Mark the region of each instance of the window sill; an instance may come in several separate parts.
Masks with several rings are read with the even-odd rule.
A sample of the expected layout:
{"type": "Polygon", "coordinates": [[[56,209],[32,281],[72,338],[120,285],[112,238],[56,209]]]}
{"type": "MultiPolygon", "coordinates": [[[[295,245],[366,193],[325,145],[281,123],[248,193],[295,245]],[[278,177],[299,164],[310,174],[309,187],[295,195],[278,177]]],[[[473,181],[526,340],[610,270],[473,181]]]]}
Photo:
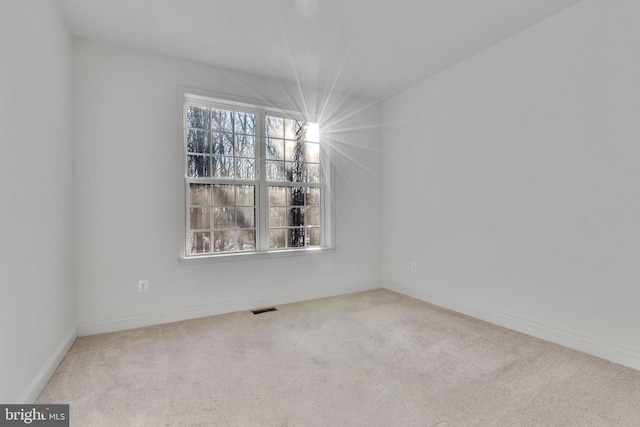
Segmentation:
{"type": "Polygon", "coordinates": [[[269,259],[303,256],[310,256],[335,252],[335,247],[326,247],[324,248],[294,249],[284,250],[278,250],[263,252],[254,252],[232,253],[208,255],[184,257],[179,257],[179,263],[184,265],[208,263],[228,262],[269,259]]]}

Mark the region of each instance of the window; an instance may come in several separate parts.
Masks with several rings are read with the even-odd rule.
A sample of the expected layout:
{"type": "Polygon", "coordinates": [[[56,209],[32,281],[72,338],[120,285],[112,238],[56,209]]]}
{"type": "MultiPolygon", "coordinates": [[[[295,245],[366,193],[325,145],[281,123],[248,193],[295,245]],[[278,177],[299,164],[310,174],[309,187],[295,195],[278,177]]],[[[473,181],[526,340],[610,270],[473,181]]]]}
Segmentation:
{"type": "Polygon", "coordinates": [[[326,148],[321,144],[318,124],[306,120],[293,114],[244,104],[219,102],[201,97],[184,95],[183,112],[185,189],[186,193],[185,238],[184,257],[204,257],[227,254],[286,251],[326,247],[330,244],[328,206],[326,165],[329,161],[326,148]]]}

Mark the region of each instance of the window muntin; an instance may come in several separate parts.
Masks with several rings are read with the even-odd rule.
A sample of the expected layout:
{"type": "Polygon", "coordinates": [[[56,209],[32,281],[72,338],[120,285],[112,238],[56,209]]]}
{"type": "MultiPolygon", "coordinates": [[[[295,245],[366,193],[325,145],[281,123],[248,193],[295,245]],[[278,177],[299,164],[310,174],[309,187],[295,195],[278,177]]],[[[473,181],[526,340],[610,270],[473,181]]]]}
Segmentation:
{"type": "Polygon", "coordinates": [[[215,255],[224,253],[277,251],[318,247],[323,246],[323,182],[318,124],[294,119],[251,108],[239,108],[185,99],[184,115],[187,199],[186,237],[185,256],[215,255]]]}

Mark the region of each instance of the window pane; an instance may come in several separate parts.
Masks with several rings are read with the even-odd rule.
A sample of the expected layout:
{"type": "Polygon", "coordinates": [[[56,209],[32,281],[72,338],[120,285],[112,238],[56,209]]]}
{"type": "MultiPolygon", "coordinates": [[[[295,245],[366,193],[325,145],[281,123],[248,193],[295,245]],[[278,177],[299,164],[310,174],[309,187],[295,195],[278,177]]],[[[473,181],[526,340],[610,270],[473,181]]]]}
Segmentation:
{"type": "Polygon", "coordinates": [[[218,207],[214,209],[214,222],[213,220],[214,229],[230,229],[235,228],[236,224],[235,217],[236,211],[236,207],[218,207]]]}
{"type": "Polygon", "coordinates": [[[190,208],[190,229],[195,230],[206,230],[210,229],[211,225],[211,208],[190,208]]]}
{"type": "Polygon", "coordinates": [[[284,181],[285,177],[284,162],[274,161],[267,161],[266,165],[267,167],[267,181],[284,181]]]}
{"type": "Polygon", "coordinates": [[[320,171],[320,165],[318,164],[307,164],[307,176],[308,182],[315,183],[319,183],[320,181],[321,176],[320,171]]]}
{"type": "Polygon", "coordinates": [[[251,113],[235,112],[234,115],[234,131],[237,133],[253,135],[255,134],[255,115],[251,113]]]}
{"type": "Polygon", "coordinates": [[[304,228],[287,228],[287,247],[305,247],[305,233],[304,228]]]}
{"type": "Polygon", "coordinates": [[[284,140],[278,139],[274,139],[268,138],[266,141],[266,158],[274,160],[284,160],[284,140]]]}
{"type": "Polygon", "coordinates": [[[294,162],[285,162],[286,175],[287,181],[292,182],[308,182],[308,169],[306,163],[294,162]]]}
{"type": "Polygon", "coordinates": [[[209,132],[205,131],[197,130],[188,130],[187,139],[187,148],[188,152],[195,153],[209,153],[209,132]]]}
{"type": "Polygon", "coordinates": [[[242,208],[236,208],[237,212],[237,228],[255,228],[255,208],[244,207],[242,208]]]}
{"type": "Polygon", "coordinates": [[[286,235],[286,229],[276,229],[274,230],[270,230],[269,235],[269,245],[270,249],[278,249],[286,247],[285,239],[286,235]]]}
{"type": "Polygon", "coordinates": [[[208,129],[209,127],[209,109],[204,107],[187,106],[187,127],[193,128],[208,129]]]}
{"type": "Polygon", "coordinates": [[[304,187],[287,187],[287,206],[302,206],[306,203],[304,203],[306,188],[304,187]]]}
{"type": "Polygon", "coordinates": [[[190,253],[206,253],[211,252],[211,232],[189,232],[190,249],[190,253]]]}
{"type": "Polygon", "coordinates": [[[285,160],[292,161],[305,161],[304,154],[304,143],[299,143],[296,141],[285,141],[285,160]]]}
{"type": "Polygon", "coordinates": [[[320,189],[318,188],[309,188],[308,187],[306,204],[308,205],[315,206],[320,205],[320,189]]]}
{"type": "Polygon", "coordinates": [[[266,116],[265,123],[265,127],[266,137],[283,138],[284,134],[283,130],[284,126],[284,122],[282,118],[279,118],[270,116],[266,116]]]}
{"type": "Polygon", "coordinates": [[[229,185],[213,185],[213,198],[214,206],[235,206],[235,186],[229,185]]]}
{"type": "Polygon", "coordinates": [[[212,134],[213,142],[213,154],[229,156],[233,156],[233,140],[231,134],[215,132],[212,134]]]}
{"type": "Polygon", "coordinates": [[[210,177],[210,168],[209,157],[205,156],[189,155],[188,158],[187,173],[189,177],[210,177]]]}
{"type": "Polygon", "coordinates": [[[305,226],[305,218],[306,208],[289,208],[287,214],[287,226],[305,226]]]}
{"type": "Polygon", "coordinates": [[[310,207],[312,208],[308,208],[306,222],[307,220],[306,225],[315,226],[319,226],[320,224],[320,208],[318,207],[310,207]]]}
{"type": "Polygon", "coordinates": [[[211,205],[211,189],[209,185],[203,184],[190,184],[190,191],[189,202],[191,206],[207,206],[211,205]]]}
{"type": "Polygon", "coordinates": [[[286,207],[271,207],[269,214],[269,227],[285,227],[286,211],[286,207]]]}
{"type": "Polygon", "coordinates": [[[226,230],[222,231],[214,231],[214,241],[213,248],[214,252],[221,252],[234,251],[236,247],[235,236],[235,230],[226,230]]]}
{"type": "Polygon", "coordinates": [[[298,139],[301,135],[303,122],[289,119],[285,119],[285,138],[294,140],[298,139]]]}
{"type": "Polygon", "coordinates": [[[219,157],[215,156],[217,157],[213,157],[213,176],[217,178],[223,178],[232,179],[234,176],[234,163],[232,157],[219,157]]]}
{"type": "Polygon", "coordinates": [[[308,236],[309,243],[308,241],[308,246],[316,247],[321,245],[321,239],[320,228],[316,227],[312,228],[308,228],[307,230],[308,236]]]}
{"type": "Polygon", "coordinates": [[[320,124],[316,123],[307,122],[306,125],[305,137],[307,141],[312,142],[320,142],[319,135],[319,125],[320,124]]]}
{"type": "Polygon", "coordinates": [[[237,249],[240,251],[251,251],[256,249],[256,239],[255,230],[239,230],[237,233],[237,249]]]}
{"type": "Polygon", "coordinates": [[[269,204],[272,206],[286,206],[286,198],[285,187],[281,187],[269,186],[269,204]]]}
{"type": "Polygon", "coordinates": [[[319,163],[319,144],[315,143],[305,143],[305,148],[306,152],[305,155],[305,159],[308,163],[309,162],[319,163]]]}
{"type": "Polygon", "coordinates": [[[255,158],[255,137],[246,135],[235,135],[235,156],[240,157],[255,158]]]}
{"type": "Polygon", "coordinates": [[[251,180],[255,179],[255,161],[253,160],[242,158],[238,158],[236,161],[236,178],[240,179],[251,180]]]}
{"type": "Polygon", "coordinates": [[[237,206],[255,206],[255,186],[236,186],[237,193],[237,197],[236,202],[237,206]]]}
{"type": "Polygon", "coordinates": [[[232,118],[232,112],[225,110],[212,109],[211,120],[211,128],[213,131],[226,132],[233,133],[232,118]]]}

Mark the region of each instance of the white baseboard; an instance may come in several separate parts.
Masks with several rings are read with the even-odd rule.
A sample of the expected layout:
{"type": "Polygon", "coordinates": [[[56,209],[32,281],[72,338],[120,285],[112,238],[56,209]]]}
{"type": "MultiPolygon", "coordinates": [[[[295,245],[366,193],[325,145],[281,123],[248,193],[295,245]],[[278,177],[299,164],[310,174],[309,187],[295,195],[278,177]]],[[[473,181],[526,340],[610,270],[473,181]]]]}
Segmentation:
{"type": "Polygon", "coordinates": [[[181,309],[120,318],[105,321],[84,323],[78,325],[78,336],[84,336],[130,329],[204,317],[221,314],[270,306],[347,294],[383,288],[380,282],[366,282],[353,284],[321,288],[303,291],[280,294],[267,297],[249,298],[181,309]]]}
{"type": "Polygon", "coordinates": [[[77,337],[77,333],[76,328],[72,328],[68,333],[55,350],[26,389],[19,398],[17,404],[30,404],[34,403],[42,391],[45,387],[57,368],[60,364],[77,337]]]}
{"type": "Polygon", "coordinates": [[[417,288],[389,281],[384,281],[383,288],[408,296],[482,320],[547,341],[573,349],[616,363],[635,369],[640,371],[640,352],[627,348],[576,334],[570,332],[475,305],[461,302],[442,297],[417,288]]]}

